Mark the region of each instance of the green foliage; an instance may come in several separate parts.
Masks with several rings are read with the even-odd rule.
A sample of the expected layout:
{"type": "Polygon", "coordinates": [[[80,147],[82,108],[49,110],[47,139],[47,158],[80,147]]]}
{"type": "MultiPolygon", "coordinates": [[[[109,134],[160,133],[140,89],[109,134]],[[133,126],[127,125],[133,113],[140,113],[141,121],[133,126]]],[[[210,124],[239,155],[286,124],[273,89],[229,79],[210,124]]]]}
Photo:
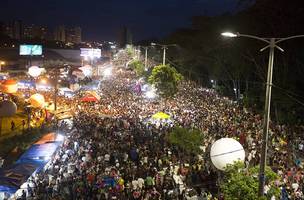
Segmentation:
{"type": "Polygon", "coordinates": [[[134,53],[132,48],[130,47],[129,46],[126,50],[126,51],[128,55],[129,56],[133,56],[134,53]]]}
{"type": "Polygon", "coordinates": [[[262,198],[258,197],[259,173],[259,168],[258,166],[247,169],[245,168],[243,163],[238,162],[233,165],[228,166],[225,171],[225,177],[222,184],[219,186],[224,194],[225,199],[230,200],[236,200],[241,199],[245,200],[270,199],[274,195],[277,200],[280,195],[280,189],[274,185],[274,181],[279,179],[278,175],[272,171],[270,167],[266,167],[265,173],[266,175],[266,184],[270,184],[270,189],[267,194],[267,196],[262,198]]]}
{"type": "Polygon", "coordinates": [[[135,60],[133,61],[129,64],[129,65],[131,69],[135,70],[135,71],[138,76],[143,76],[145,74],[145,70],[144,65],[142,62],[143,61],[135,60]]]}
{"type": "Polygon", "coordinates": [[[176,145],[188,153],[198,153],[200,150],[200,148],[199,148],[203,141],[203,136],[201,132],[199,130],[195,129],[187,129],[179,127],[176,127],[169,135],[169,142],[172,144],[176,145]]]}
{"type": "Polygon", "coordinates": [[[148,80],[151,84],[155,85],[155,86],[159,92],[163,97],[169,97],[174,95],[177,91],[177,87],[179,83],[183,78],[181,74],[177,72],[177,70],[169,65],[158,65],[160,66],[155,66],[148,80]]]}

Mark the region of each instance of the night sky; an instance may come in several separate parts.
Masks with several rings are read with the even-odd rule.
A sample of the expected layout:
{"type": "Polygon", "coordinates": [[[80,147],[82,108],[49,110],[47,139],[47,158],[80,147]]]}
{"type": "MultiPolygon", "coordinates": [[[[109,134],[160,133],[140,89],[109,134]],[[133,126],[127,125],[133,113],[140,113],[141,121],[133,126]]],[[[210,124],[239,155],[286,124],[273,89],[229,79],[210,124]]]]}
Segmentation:
{"type": "Polygon", "coordinates": [[[30,24],[45,25],[51,28],[63,24],[67,26],[79,26],[83,28],[83,40],[116,40],[119,31],[124,25],[130,28],[135,40],[140,40],[150,38],[161,37],[173,31],[177,28],[189,26],[191,22],[190,17],[196,15],[216,15],[238,11],[237,0],[80,0],[1,0],[1,4],[0,21],[7,21],[15,19],[20,19],[26,24],[30,24]]]}

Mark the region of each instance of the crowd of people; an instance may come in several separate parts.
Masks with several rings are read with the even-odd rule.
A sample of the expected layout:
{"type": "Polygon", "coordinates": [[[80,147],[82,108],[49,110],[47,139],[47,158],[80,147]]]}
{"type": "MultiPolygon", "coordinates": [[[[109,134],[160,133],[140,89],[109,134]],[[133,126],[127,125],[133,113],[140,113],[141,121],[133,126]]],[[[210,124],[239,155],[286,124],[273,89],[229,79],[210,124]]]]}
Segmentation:
{"type": "MultiPolygon", "coordinates": [[[[255,113],[228,99],[219,95],[213,90],[203,88],[190,81],[184,81],[180,84],[178,92],[173,99],[147,99],[133,90],[136,79],[135,72],[117,69],[112,77],[102,81],[100,91],[102,97],[98,103],[82,103],[76,98],[72,100],[67,99],[62,102],[70,106],[74,116],[73,121],[73,126],[66,134],[66,138],[62,146],[53,157],[46,170],[31,177],[29,186],[24,195],[28,199],[138,199],[142,200],[157,199],[189,199],[194,196],[204,199],[223,198],[216,192],[216,170],[211,163],[209,155],[211,145],[218,139],[224,137],[231,137],[236,139],[244,146],[246,153],[245,163],[247,167],[257,165],[259,161],[262,131],[262,118],[259,114],[255,113]],[[190,154],[179,150],[176,146],[170,144],[166,138],[174,126],[199,129],[204,135],[204,140],[201,147],[202,151],[199,155],[190,154]],[[151,123],[146,120],[159,111],[169,114],[173,122],[160,121],[156,123],[151,123]]],[[[304,188],[303,183],[304,177],[302,156],[303,152],[303,140],[299,133],[303,132],[304,126],[292,127],[270,123],[269,164],[272,168],[283,180],[276,185],[282,190],[282,199],[303,199],[304,188]]]]}

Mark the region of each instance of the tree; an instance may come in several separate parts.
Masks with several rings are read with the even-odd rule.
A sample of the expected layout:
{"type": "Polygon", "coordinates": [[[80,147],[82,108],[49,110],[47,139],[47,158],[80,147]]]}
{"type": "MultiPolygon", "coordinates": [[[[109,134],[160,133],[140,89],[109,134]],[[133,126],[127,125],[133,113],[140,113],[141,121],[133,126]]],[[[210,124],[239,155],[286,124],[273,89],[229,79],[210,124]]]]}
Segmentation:
{"type": "Polygon", "coordinates": [[[169,97],[174,95],[177,91],[177,87],[179,83],[183,78],[181,74],[177,72],[177,70],[169,65],[158,65],[160,66],[155,66],[148,80],[151,84],[155,85],[161,96],[165,97],[169,97]]]}
{"type": "Polygon", "coordinates": [[[173,130],[169,135],[169,142],[172,144],[176,145],[183,150],[188,153],[197,153],[200,151],[200,147],[203,141],[203,137],[202,133],[199,130],[195,129],[187,129],[179,127],[177,127],[173,129],[173,130]]]}
{"type": "Polygon", "coordinates": [[[135,70],[136,74],[139,76],[141,76],[145,74],[145,70],[144,65],[142,62],[143,61],[135,60],[133,61],[129,64],[129,65],[131,69],[135,70]]]}
{"type": "Polygon", "coordinates": [[[266,184],[271,187],[264,198],[258,197],[259,171],[259,167],[257,166],[249,168],[244,168],[244,163],[238,162],[233,165],[230,165],[226,168],[223,183],[221,183],[220,188],[224,195],[225,200],[235,200],[239,199],[248,200],[269,199],[273,196],[275,196],[277,200],[280,195],[280,190],[277,186],[273,183],[280,178],[276,173],[274,173],[270,167],[266,167],[266,172],[265,170],[266,178],[266,184]]]}

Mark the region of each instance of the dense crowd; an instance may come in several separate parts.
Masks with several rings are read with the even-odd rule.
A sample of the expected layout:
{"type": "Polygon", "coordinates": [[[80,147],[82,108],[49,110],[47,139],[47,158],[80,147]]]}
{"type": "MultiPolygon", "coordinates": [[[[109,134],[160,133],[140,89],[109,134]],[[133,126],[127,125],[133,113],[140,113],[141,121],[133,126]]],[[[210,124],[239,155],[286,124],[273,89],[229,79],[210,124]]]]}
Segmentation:
{"type": "MultiPolygon", "coordinates": [[[[203,199],[222,198],[214,191],[216,183],[216,172],[209,159],[210,146],[216,140],[223,137],[230,137],[238,139],[246,151],[246,167],[259,164],[259,148],[261,143],[262,123],[262,117],[257,114],[226,98],[219,96],[215,91],[199,87],[193,82],[183,82],[174,98],[167,100],[163,99],[149,100],[134,92],[135,76],[132,71],[116,70],[114,78],[103,80],[100,90],[102,97],[99,103],[80,103],[77,99],[61,102],[70,105],[74,114],[73,127],[67,134],[63,145],[53,158],[46,171],[38,174],[31,178],[29,189],[23,194],[29,199],[160,199],[189,199],[193,196],[199,196],[203,199]],[[194,155],[186,153],[169,144],[165,138],[171,130],[173,125],[200,129],[205,136],[201,155],[194,155]],[[159,111],[169,114],[174,123],[163,121],[152,123],[146,120],[159,111]]],[[[282,199],[303,199],[303,179],[304,175],[302,158],[303,150],[303,139],[299,133],[303,132],[303,126],[292,127],[270,123],[269,163],[275,172],[281,176],[282,181],[277,183],[282,192],[282,199]]]]}

